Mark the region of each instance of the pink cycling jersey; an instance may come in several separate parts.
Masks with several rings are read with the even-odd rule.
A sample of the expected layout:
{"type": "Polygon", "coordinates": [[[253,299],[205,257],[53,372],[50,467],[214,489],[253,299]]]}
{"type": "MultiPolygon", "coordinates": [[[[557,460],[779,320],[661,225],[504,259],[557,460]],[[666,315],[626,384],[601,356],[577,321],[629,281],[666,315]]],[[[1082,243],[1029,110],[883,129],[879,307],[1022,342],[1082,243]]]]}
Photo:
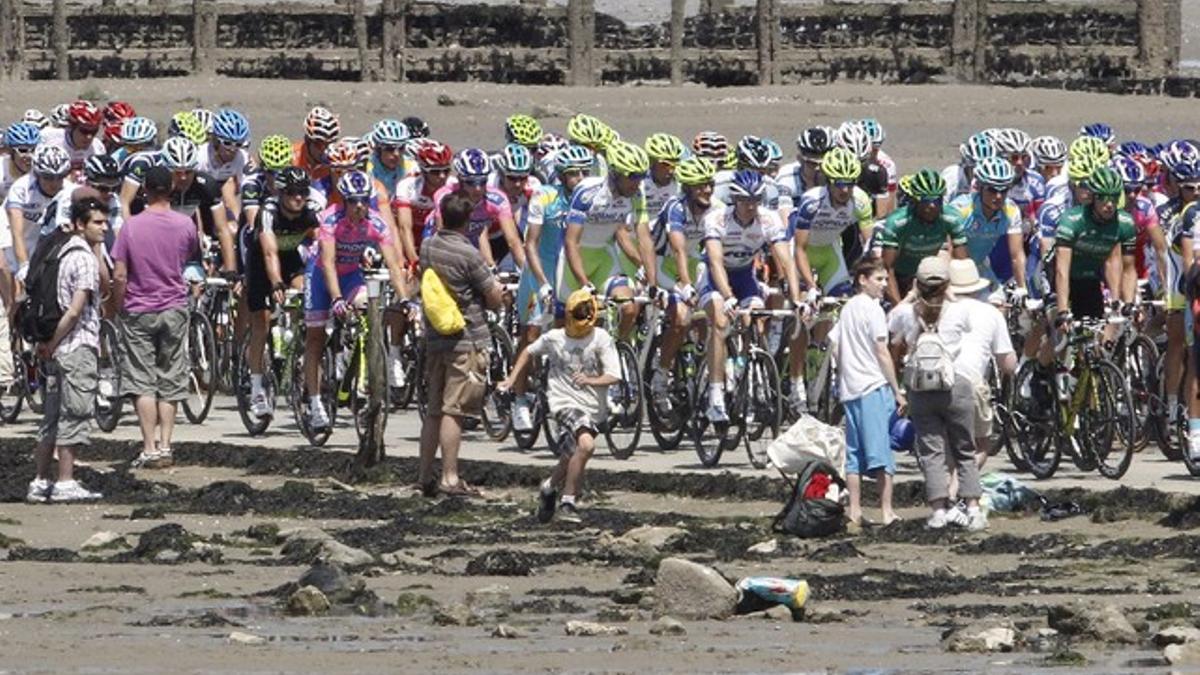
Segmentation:
{"type": "MultiPolygon", "coordinates": [[[[340,276],[360,269],[363,252],[369,247],[375,245],[380,247],[394,245],[390,229],[377,213],[372,211],[362,220],[357,223],[352,223],[344,207],[334,206],[326,209],[321,215],[321,223],[318,234],[318,242],[333,242],[335,246],[336,273],[340,276]]],[[[323,265],[319,257],[317,265],[323,269],[323,265]]]]}
{"type": "MultiPolygon", "coordinates": [[[[492,187],[488,187],[483,197],[472,212],[469,220],[468,237],[477,247],[482,232],[487,231],[492,238],[500,235],[500,223],[504,220],[512,220],[512,209],[507,197],[503,191],[492,187]]],[[[433,202],[439,205],[443,199],[457,188],[447,185],[437,191],[434,195],[433,202]]],[[[427,218],[425,237],[429,236],[436,226],[434,222],[434,213],[427,218]]]]}

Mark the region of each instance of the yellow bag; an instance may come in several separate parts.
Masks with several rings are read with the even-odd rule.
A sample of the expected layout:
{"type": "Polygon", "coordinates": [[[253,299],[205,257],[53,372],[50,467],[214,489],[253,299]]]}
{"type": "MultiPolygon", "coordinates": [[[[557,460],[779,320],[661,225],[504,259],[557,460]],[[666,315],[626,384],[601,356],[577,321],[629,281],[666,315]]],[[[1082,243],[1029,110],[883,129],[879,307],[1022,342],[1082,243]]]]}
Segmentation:
{"type": "Polygon", "coordinates": [[[442,335],[454,335],[462,332],[465,327],[465,319],[454,297],[437,274],[432,268],[427,268],[422,275],[420,289],[423,312],[435,331],[442,335]]]}

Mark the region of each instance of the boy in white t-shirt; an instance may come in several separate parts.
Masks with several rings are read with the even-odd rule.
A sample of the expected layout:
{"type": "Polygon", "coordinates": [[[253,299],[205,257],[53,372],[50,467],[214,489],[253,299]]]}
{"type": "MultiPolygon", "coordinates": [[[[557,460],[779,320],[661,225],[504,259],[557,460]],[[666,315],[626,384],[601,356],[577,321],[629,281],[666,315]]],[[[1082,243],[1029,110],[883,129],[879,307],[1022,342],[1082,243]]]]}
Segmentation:
{"type": "Polygon", "coordinates": [[[849,529],[852,533],[862,528],[861,475],[871,474],[880,485],[883,525],[899,520],[892,507],[892,492],[895,463],[890,444],[890,418],[898,405],[901,410],[908,404],[899,388],[888,344],[888,325],[880,301],[887,286],[888,272],[878,259],[864,259],[854,268],[854,280],[859,293],[846,303],[830,335],[834,357],[837,363],[838,388],[845,412],[847,448],[845,473],[849,498],[849,529]]]}
{"type": "Polygon", "coordinates": [[[620,367],[614,341],[606,331],[594,326],[599,309],[590,290],[580,288],[568,297],[565,309],[565,326],[545,333],[531,344],[518,357],[509,376],[496,387],[501,390],[510,390],[517,379],[524,376],[530,359],[545,356],[547,360],[547,397],[549,410],[566,437],[555,472],[540,485],[538,520],[544,523],[553,519],[557,504],[560,520],[580,523],[576,502],[585,467],[594,449],[596,435],[607,416],[607,387],[620,381],[620,367]],[[561,502],[557,497],[561,489],[561,502]]]}

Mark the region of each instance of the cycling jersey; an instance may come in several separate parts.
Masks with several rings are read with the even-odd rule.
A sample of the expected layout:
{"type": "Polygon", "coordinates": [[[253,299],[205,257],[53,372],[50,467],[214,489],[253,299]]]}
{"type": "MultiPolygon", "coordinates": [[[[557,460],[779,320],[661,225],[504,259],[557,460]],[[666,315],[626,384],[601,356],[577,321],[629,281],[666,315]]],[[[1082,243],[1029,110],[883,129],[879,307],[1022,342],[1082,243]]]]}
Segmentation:
{"type": "Polygon", "coordinates": [[[310,178],[313,182],[327,178],[330,172],[328,165],[324,163],[324,158],[320,157],[313,159],[309,157],[309,154],[305,147],[307,142],[303,139],[294,143],[292,154],[293,159],[292,164],[303,169],[309,174],[310,178]]]}
{"type": "MultiPolygon", "coordinates": [[[[481,234],[489,232],[489,239],[495,239],[501,231],[499,222],[512,219],[512,210],[506,194],[499,189],[487,188],[483,197],[477,204],[470,214],[467,237],[478,248],[481,234]]],[[[448,183],[435,192],[433,198],[434,204],[440,205],[443,199],[457,190],[457,183],[448,183]]],[[[436,229],[435,213],[431,211],[426,220],[423,237],[427,238],[433,235],[436,229]]],[[[500,255],[494,259],[499,262],[500,255]]]]}
{"type": "MultiPolygon", "coordinates": [[[[312,182],[312,186],[321,194],[327,207],[332,206],[342,207],[344,203],[343,197],[337,192],[331,176],[327,176],[323,179],[312,182]]],[[[377,214],[381,211],[381,206],[386,207],[389,202],[387,196],[390,192],[378,180],[372,179],[372,191],[369,201],[370,210],[377,214]]]]}
{"type": "Polygon", "coordinates": [[[125,179],[140,187],[148,171],[155,166],[163,166],[162,152],[158,150],[145,150],[127,156],[120,166],[125,179]]]}
{"type": "MultiPolygon", "coordinates": [[[[723,170],[716,173],[714,180],[713,199],[720,201],[727,204],[731,204],[730,185],[736,172],[731,170],[723,170]]],[[[763,182],[766,189],[761,203],[763,207],[778,212],[781,202],[781,191],[775,180],[769,176],[763,175],[763,182]]]]}
{"type": "MultiPolygon", "coordinates": [[[[642,189],[646,197],[646,207],[648,216],[657,223],[666,204],[681,192],[678,183],[673,179],[666,184],[661,186],[654,182],[652,176],[648,175],[643,181],[642,189]]],[[[651,233],[656,251],[662,251],[666,246],[666,230],[658,227],[652,227],[651,233]]]]}
{"type": "MultiPolygon", "coordinates": [[[[6,213],[12,209],[19,210],[23,216],[23,236],[25,243],[26,254],[31,258],[36,247],[45,215],[59,193],[49,194],[44,192],[35,174],[29,173],[14,181],[2,205],[6,213]]],[[[72,192],[78,186],[65,180],[61,191],[72,192]]]]}
{"type": "Polygon", "coordinates": [[[0,202],[4,199],[12,185],[22,174],[18,173],[11,157],[7,156],[0,156],[0,202]]]}
{"type": "Polygon", "coordinates": [[[232,160],[228,162],[222,163],[217,155],[217,146],[212,142],[203,144],[199,148],[199,161],[198,170],[209,174],[219,182],[223,183],[232,178],[240,181],[246,170],[249,163],[249,157],[244,149],[237,149],[232,160]]]}
{"type": "MultiPolygon", "coordinates": [[[[637,270],[618,253],[615,241],[616,228],[621,226],[633,235],[638,225],[648,221],[644,195],[640,188],[631,198],[619,195],[607,177],[594,176],[582,179],[572,194],[565,219],[566,227],[577,226],[583,228],[579,246],[588,281],[598,288],[603,288],[611,277],[622,274],[633,277],[637,270]]],[[[566,297],[566,291],[577,289],[581,285],[568,270],[565,255],[560,257],[560,297],[566,297]]]]}
{"type": "Polygon", "coordinates": [[[262,311],[269,308],[272,289],[267,270],[259,235],[265,233],[273,234],[276,242],[281,279],[286,285],[295,277],[304,272],[305,264],[299,248],[315,239],[319,225],[318,212],[307,206],[298,213],[290,216],[280,208],[277,199],[271,197],[266,199],[257,213],[248,245],[246,271],[248,307],[252,311],[262,311]]]}
{"type": "Polygon", "coordinates": [[[909,277],[914,276],[921,260],[937,253],[949,240],[952,246],[965,245],[967,240],[963,225],[952,207],[946,206],[934,223],[921,222],[916,215],[916,208],[911,206],[898,210],[889,216],[877,238],[878,245],[885,250],[892,249],[898,252],[894,267],[896,276],[909,277]]]}
{"type": "Polygon", "coordinates": [[[1070,271],[1070,279],[1099,279],[1114,247],[1119,245],[1123,255],[1133,255],[1136,242],[1136,233],[1133,219],[1127,212],[1118,210],[1116,219],[1107,223],[1101,223],[1095,220],[1089,206],[1077,206],[1064,213],[1059,222],[1056,237],[1056,247],[1065,247],[1073,250],[1070,271]]]}
{"type": "Polygon", "coordinates": [[[1135,226],[1137,238],[1135,252],[1135,263],[1139,279],[1148,279],[1150,268],[1153,264],[1153,259],[1147,257],[1147,250],[1151,245],[1151,231],[1159,228],[1158,215],[1151,200],[1147,196],[1138,195],[1130,213],[1135,226]]]}
{"type": "Polygon", "coordinates": [[[1046,198],[1046,187],[1044,178],[1034,170],[1026,169],[1020,180],[1016,181],[1009,190],[1008,197],[1018,207],[1022,221],[1024,231],[1031,229],[1036,222],[1036,213],[1046,198]]]}
{"type": "MultiPolygon", "coordinates": [[[[245,175],[241,184],[240,195],[243,211],[251,207],[259,207],[268,200],[272,198],[267,181],[269,176],[263,171],[257,171],[245,175]]],[[[328,205],[325,195],[317,187],[310,185],[308,203],[307,207],[317,213],[322,212],[328,205]]]]}
{"type": "Polygon", "coordinates": [[[176,211],[190,218],[194,218],[199,213],[201,225],[205,234],[211,237],[218,237],[215,227],[214,211],[224,208],[221,192],[221,184],[207,174],[196,172],[193,180],[186,190],[173,192],[171,196],[171,208],[176,211]]]}
{"type": "Polygon", "coordinates": [[[1022,233],[1020,209],[1011,200],[1006,198],[1004,204],[990,219],[986,218],[979,193],[962,196],[952,201],[950,205],[963,225],[970,256],[978,266],[981,275],[993,281],[1003,282],[1012,277],[1011,258],[1008,254],[1006,235],[1022,233]],[[995,256],[993,251],[1000,251],[995,256]]]}
{"type": "Polygon", "coordinates": [[[953,164],[942,170],[941,175],[947,186],[946,199],[953,200],[963,195],[969,195],[972,190],[971,179],[968,178],[962,164],[953,164]]]}
{"type": "MultiPolygon", "coordinates": [[[[536,253],[547,281],[553,286],[563,246],[565,219],[570,199],[561,186],[542,185],[529,204],[527,222],[527,227],[539,226],[539,232],[536,253]]],[[[522,271],[516,303],[523,323],[539,318],[544,309],[532,299],[539,289],[539,283],[530,266],[526,265],[522,271]]]]}
{"type": "MultiPolygon", "coordinates": [[[[419,253],[427,221],[431,220],[435,205],[434,196],[438,191],[428,189],[421,174],[406,177],[396,184],[391,206],[395,211],[405,207],[411,211],[411,217],[413,241],[415,250],[419,253]]],[[[456,179],[451,178],[447,182],[447,186],[456,179]]]]}
{"type": "Polygon", "coordinates": [[[873,164],[877,165],[882,168],[886,178],[887,192],[892,193],[896,192],[898,188],[898,181],[899,177],[896,163],[884,150],[878,149],[875,153],[873,164]]]}
{"type": "Polygon", "coordinates": [[[1065,192],[1070,192],[1070,178],[1064,165],[1064,169],[1057,175],[1045,181],[1045,201],[1048,201],[1065,192]]]}
{"type": "Polygon", "coordinates": [[[41,144],[58,146],[66,152],[70,159],[72,171],[76,172],[81,171],[86,160],[92,156],[105,154],[106,150],[98,134],[92,138],[91,143],[78,148],[74,146],[69,129],[57,128],[47,128],[41,131],[41,144]]]}
{"type": "Polygon", "coordinates": [[[389,169],[373,154],[368,163],[368,173],[376,180],[385,187],[389,197],[393,197],[395,189],[399,182],[409,177],[419,175],[419,167],[415,161],[403,156],[395,169],[389,169]]]}
{"type": "MultiPolygon", "coordinates": [[[[761,296],[761,287],[754,276],[754,262],[757,254],[775,244],[789,240],[787,230],[777,214],[760,206],[753,221],[747,225],[740,224],[735,217],[735,206],[710,210],[702,221],[703,241],[719,241],[722,246],[722,264],[732,291],[739,302],[751,301],[761,296]]],[[[712,260],[707,260],[708,266],[699,283],[702,306],[717,299],[718,290],[713,283],[711,273],[712,260]]]]}
{"type": "MultiPolygon", "coordinates": [[[[1185,240],[1192,237],[1192,230],[1185,225],[1181,216],[1186,207],[1182,200],[1177,197],[1166,200],[1155,209],[1160,225],[1163,229],[1167,244],[1167,269],[1157,290],[1166,290],[1166,308],[1170,311],[1181,310],[1187,305],[1183,287],[1184,270],[1182,253],[1184,245],[1189,245],[1185,240]]],[[[1193,238],[1190,245],[1195,246],[1193,238]]]]}
{"type": "Polygon", "coordinates": [[[783,165],[780,169],[775,180],[780,192],[779,199],[779,209],[784,210],[794,209],[803,193],[817,185],[809,184],[805,181],[803,173],[803,161],[796,161],[783,165]]]}
{"type": "MultiPolygon", "coordinates": [[[[328,242],[335,244],[335,262],[337,275],[345,275],[360,269],[363,253],[368,248],[391,246],[393,241],[390,229],[377,214],[370,212],[363,219],[356,223],[352,222],[345,209],[331,204],[320,216],[320,225],[317,237],[321,244],[328,242]]],[[[316,268],[324,269],[324,263],[318,255],[316,268]]]]}
{"type": "MultiPolygon", "coordinates": [[[[532,198],[540,191],[542,184],[537,177],[530,175],[526,180],[523,188],[515,199],[509,198],[510,208],[514,217],[514,221],[521,233],[525,231],[528,208],[532,198]]],[[[489,189],[493,189],[503,192],[507,196],[501,185],[502,176],[499,171],[494,171],[489,174],[487,185],[489,189]]],[[[497,225],[497,229],[492,231],[492,237],[502,236],[497,225]]]]}
{"type": "Polygon", "coordinates": [[[817,275],[821,287],[827,292],[850,279],[843,251],[843,232],[851,227],[855,237],[873,229],[873,208],[871,196],[855,185],[846,204],[836,205],[832,202],[828,186],[820,186],[805,192],[801,198],[798,207],[789,214],[787,230],[792,238],[797,231],[809,231],[809,239],[806,252],[811,267],[817,275]]]}
{"type": "MultiPolygon", "coordinates": [[[[657,251],[661,261],[661,270],[672,284],[678,279],[678,263],[668,243],[668,236],[671,231],[682,234],[686,241],[685,250],[688,254],[689,272],[690,278],[695,282],[698,263],[704,258],[704,218],[715,211],[723,211],[727,206],[714,198],[708,207],[698,218],[694,215],[687,195],[679,195],[670,199],[660,212],[655,224],[655,230],[663,230],[664,247],[657,251]]],[[[660,280],[660,286],[669,287],[665,284],[660,280]]]]}

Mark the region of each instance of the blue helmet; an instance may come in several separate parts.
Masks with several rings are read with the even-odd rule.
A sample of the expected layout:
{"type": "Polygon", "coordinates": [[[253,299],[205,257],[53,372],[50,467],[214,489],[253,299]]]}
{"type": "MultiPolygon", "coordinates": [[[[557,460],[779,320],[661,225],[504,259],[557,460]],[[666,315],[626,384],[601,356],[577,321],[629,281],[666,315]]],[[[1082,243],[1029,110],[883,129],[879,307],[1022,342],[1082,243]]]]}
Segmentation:
{"type": "Polygon", "coordinates": [[[1123,181],[1126,185],[1141,185],[1145,183],[1146,179],[1146,173],[1140,162],[1123,155],[1117,155],[1111,162],[1112,166],[1121,177],[1123,181]]]}
{"type": "Polygon", "coordinates": [[[975,166],[974,173],[975,180],[981,184],[1000,189],[1008,189],[1016,179],[1015,172],[1013,166],[1008,160],[1001,157],[986,157],[975,166]]]}
{"type": "Polygon", "coordinates": [[[768,148],[771,163],[777,163],[783,161],[783,151],[781,146],[776,142],[767,138],[763,138],[762,141],[768,148]]]}
{"type": "Polygon", "coordinates": [[[123,121],[121,135],[121,143],[129,145],[142,145],[152,143],[157,136],[157,126],[151,119],[144,117],[134,117],[123,121]]]}
{"type": "Polygon", "coordinates": [[[761,199],[766,191],[766,184],[760,172],[748,169],[742,169],[734,173],[729,188],[730,197],[735,199],[740,198],[761,199]]]}
{"type": "Polygon", "coordinates": [[[525,146],[513,142],[504,147],[497,161],[497,167],[503,175],[527,175],[531,173],[533,168],[533,156],[525,146]]]}
{"type": "Polygon", "coordinates": [[[1194,158],[1186,158],[1169,165],[1169,169],[1172,175],[1177,181],[1184,182],[1192,182],[1200,180],[1200,159],[1194,158]]]}
{"type": "Polygon", "coordinates": [[[594,153],[583,145],[570,144],[555,155],[555,171],[560,173],[572,170],[587,170],[593,167],[595,159],[594,153]]]}
{"type": "Polygon", "coordinates": [[[342,195],[344,199],[366,199],[372,196],[373,190],[372,180],[363,172],[355,170],[346,172],[339,180],[337,184],[338,193],[342,195]]]}
{"type": "Polygon", "coordinates": [[[1116,154],[1122,156],[1131,157],[1150,154],[1150,148],[1138,141],[1127,141],[1120,144],[1116,150],[1116,154]]]}
{"type": "Polygon", "coordinates": [[[33,124],[26,122],[17,122],[8,127],[3,136],[3,142],[6,147],[32,147],[37,145],[40,141],[40,131],[38,127],[33,124]]]}
{"type": "Polygon", "coordinates": [[[468,148],[459,152],[453,161],[453,171],[461,178],[479,178],[488,176],[490,172],[490,162],[488,156],[483,150],[476,148],[468,148]]]}
{"type": "Polygon", "coordinates": [[[915,445],[915,429],[910,418],[900,416],[894,411],[890,423],[889,433],[891,449],[894,451],[911,452],[915,445]]]}
{"type": "Polygon", "coordinates": [[[1083,126],[1080,130],[1080,135],[1098,138],[1106,143],[1110,144],[1114,142],[1116,137],[1115,133],[1111,126],[1105,123],[1093,123],[1083,126]]]}
{"type": "Polygon", "coordinates": [[[398,146],[406,144],[410,139],[409,129],[400,121],[393,119],[384,119],[375,124],[369,136],[374,145],[383,145],[398,146]]]}
{"type": "Polygon", "coordinates": [[[227,108],[222,108],[214,115],[211,134],[218,139],[230,143],[241,145],[248,143],[250,135],[250,129],[248,121],[243,114],[235,110],[227,108]]]}
{"type": "Polygon", "coordinates": [[[966,142],[959,146],[960,155],[965,163],[973,166],[988,157],[992,157],[997,155],[997,149],[995,144],[990,135],[981,132],[973,135],[968,138],[966,142]]]}

